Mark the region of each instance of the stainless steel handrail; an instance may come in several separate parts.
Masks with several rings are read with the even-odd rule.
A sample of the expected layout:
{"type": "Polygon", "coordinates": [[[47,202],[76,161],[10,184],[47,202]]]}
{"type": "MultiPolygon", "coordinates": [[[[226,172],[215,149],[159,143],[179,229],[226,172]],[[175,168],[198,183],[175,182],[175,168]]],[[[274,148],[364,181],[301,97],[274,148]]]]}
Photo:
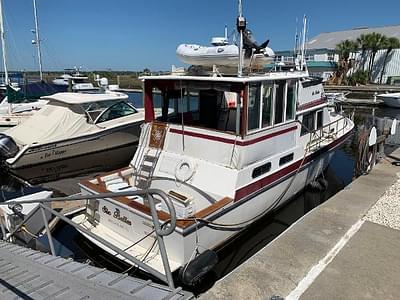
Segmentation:
{"type": "Polygon", "coordinates": [[[335,134],[337,135],[341,133],[344,134],[345,130],[347,126],[347,118],[346,116],[342,116],[342,117],[334,121],[324,125],[320,128],[312,131],[310,133],[310,139],[308,144],[308,148],[311,148],[317,146],[318,148],[321,147],[321,143],[326,140],[332,135],[330,134],[335,134]],[[340,129],[339,127],[339,123],[342,122],[343,126],[342,125],[340,129]],[[333,133],[332,130],[332,126],[335,126],[333,133]],[[326,129],[328,129],[328,132],[325,132],[326,129]]]}
{"type": "MultiPolygon", "coordinates": [[[[85,234],[98,241],[118,254],[168,284],[170,288],[174,288],[174,284],[163,237],[169,235],[174,232],[176,225],[176,212],[171,200],[162,190],[154,189],[145,190],[110,193],[102,193],[94,195],[75,195],[67,197],[60,197],[40,199],[16,201],[11,200],[4,203],[0,203],[0,206],[33,203],[38,203],[43,216],[43,220],[48,238],[51,252],[52,255],[56,255],[47,219],[45,215],[45,209],[49,212],[85,234]],[[101,198],[108,202],[116,203],[112,198],[123,196],[147,196],[149,202],[151,214],[165,272],[165,275],[156,270],[135,257],[127,253],[100,237],[94,234],[90,231],[75,223],[67,217],[44,204],[54,202],[60,202],[97,199],[101,198]],[[157,212],[154,201],[154,194],[166,202],[170,216],[169,220],[163,224],[159,221],[157,212]],[[164,224],[167,227],[163,228],[164,224]]],[[[24,221],[19,224],[8,235],[4,235],[5,231],[3,233],[3,239],[8,240],[15,235],[34,214],[37,210],[34,210],[25,217],[24,221]]],[[[1,222],[2,231],[4,230],[3,223],[1,222]]],[[[130,208],[126,209],[133,212],[130,208]]]]}

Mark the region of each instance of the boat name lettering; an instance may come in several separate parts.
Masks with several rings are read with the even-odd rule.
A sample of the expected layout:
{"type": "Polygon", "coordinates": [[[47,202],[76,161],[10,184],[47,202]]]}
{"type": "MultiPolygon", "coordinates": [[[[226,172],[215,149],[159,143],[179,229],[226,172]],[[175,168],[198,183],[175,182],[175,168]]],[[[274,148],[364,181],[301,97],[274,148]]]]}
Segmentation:
{"type": "Polygon", "coordinates": [[[49,152],[45,152],[44,155],[44,157],[47,158],[53,156],[57,156],[65,154],[68,151],[66,150],[53,150],[49,152]]]}
{"type": "Polygon", "coordinates": [[[115,208],[115,210],[113,214],[111,212],[106,206],[103,206],[102,209],[103,213],[104,213],[111,216],[111,213],[113,217],[118,220],[129,225],[132,225],[132,222],[125,216],[121,216],[121,213],[119,209],[117,208],[115,208]]]}
{"type": "Polygon", "coordinates": [[[121,216],[120,214],[120,210],[117,208],[115,208],[115,213],[114,211],[113,217],[120,221],[125,223],[129,225],[132,225],[131,221],[125,216],[121,216]]]}
{"type": "Polygon", "coordinates": [[[321,93],[320,90],[315,90],[317,91],[313,91],[312,94],[313,95],[317,95],[321,93]]]}
{"type": "Polygon", "coordinates": [[[102,209],[103,213],[108,214],[106,215],[111,215],[111,211],[105,206],[103,206],[102,209]]]}

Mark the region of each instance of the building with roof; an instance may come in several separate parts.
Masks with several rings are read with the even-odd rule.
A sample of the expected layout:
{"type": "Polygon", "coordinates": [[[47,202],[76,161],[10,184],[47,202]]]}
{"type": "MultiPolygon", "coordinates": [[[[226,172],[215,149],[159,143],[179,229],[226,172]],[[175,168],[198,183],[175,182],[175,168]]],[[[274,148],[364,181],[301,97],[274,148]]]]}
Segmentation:
{"type": "MultiPolygon", "coordinates": [[[[336,52],[336,45],[342,41],[348,39],[354,41],[363,34],[367,34],[375,32],[390,37],[395,37],[400,39],[400,25],[393,26],[371,27],[361,27],[348,30],[321,33],[316,36],[311,38],[307,44],[306,60],[310,73],[327,79],[335,72],[339,60],[339,56],[336,52]]],[[[393,83],[400,82],[400,49],[394,49],[389,56],[382,79],[382,83],[393,83]]],[[[376,55],[372,72],[372,81],[379,82],[386,49],[381,49],[376,55]]],[[[281,61],[285,63],[294,61],[294,53],[292,49],[291,51],[276,51],[277,60],[281,61]]],[[[368,61],[367,56],[361,57],[361,52],[352,54],[352,58],[356,60],[357,69],[367,70],[368,61]]]]}

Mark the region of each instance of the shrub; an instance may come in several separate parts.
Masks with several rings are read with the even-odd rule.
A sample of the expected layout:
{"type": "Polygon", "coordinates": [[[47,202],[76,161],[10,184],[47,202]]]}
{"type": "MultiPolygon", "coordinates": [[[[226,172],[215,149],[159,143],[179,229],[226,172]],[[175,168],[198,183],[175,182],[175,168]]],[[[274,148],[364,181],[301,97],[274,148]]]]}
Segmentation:
{"type": "Polygon", "coordinates": [[[346,78],[348,84],[354,86],[358,84],[362,84],[365,85],[368,81],[368,71],[358,70],[346,78]]]}

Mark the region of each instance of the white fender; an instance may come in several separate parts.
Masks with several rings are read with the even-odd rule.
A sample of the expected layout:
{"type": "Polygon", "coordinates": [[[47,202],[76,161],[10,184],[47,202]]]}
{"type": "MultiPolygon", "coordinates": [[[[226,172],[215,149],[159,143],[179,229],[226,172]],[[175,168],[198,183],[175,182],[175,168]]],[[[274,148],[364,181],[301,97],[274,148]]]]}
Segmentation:
{"type": "Polygon", "coordinates": [[[397,123],[397,119],[394,119],[392,122],[390,133],[390,135],[394,135],[396,133],[397,123]]]}
{"type": "Polygon", "coordinates": [[[377,140],[377,132],[375,127],[372,127],[370,132],[369,139],[368,144],[369,142],[369,146],[372,146],[376,144],[377,140]]]}

